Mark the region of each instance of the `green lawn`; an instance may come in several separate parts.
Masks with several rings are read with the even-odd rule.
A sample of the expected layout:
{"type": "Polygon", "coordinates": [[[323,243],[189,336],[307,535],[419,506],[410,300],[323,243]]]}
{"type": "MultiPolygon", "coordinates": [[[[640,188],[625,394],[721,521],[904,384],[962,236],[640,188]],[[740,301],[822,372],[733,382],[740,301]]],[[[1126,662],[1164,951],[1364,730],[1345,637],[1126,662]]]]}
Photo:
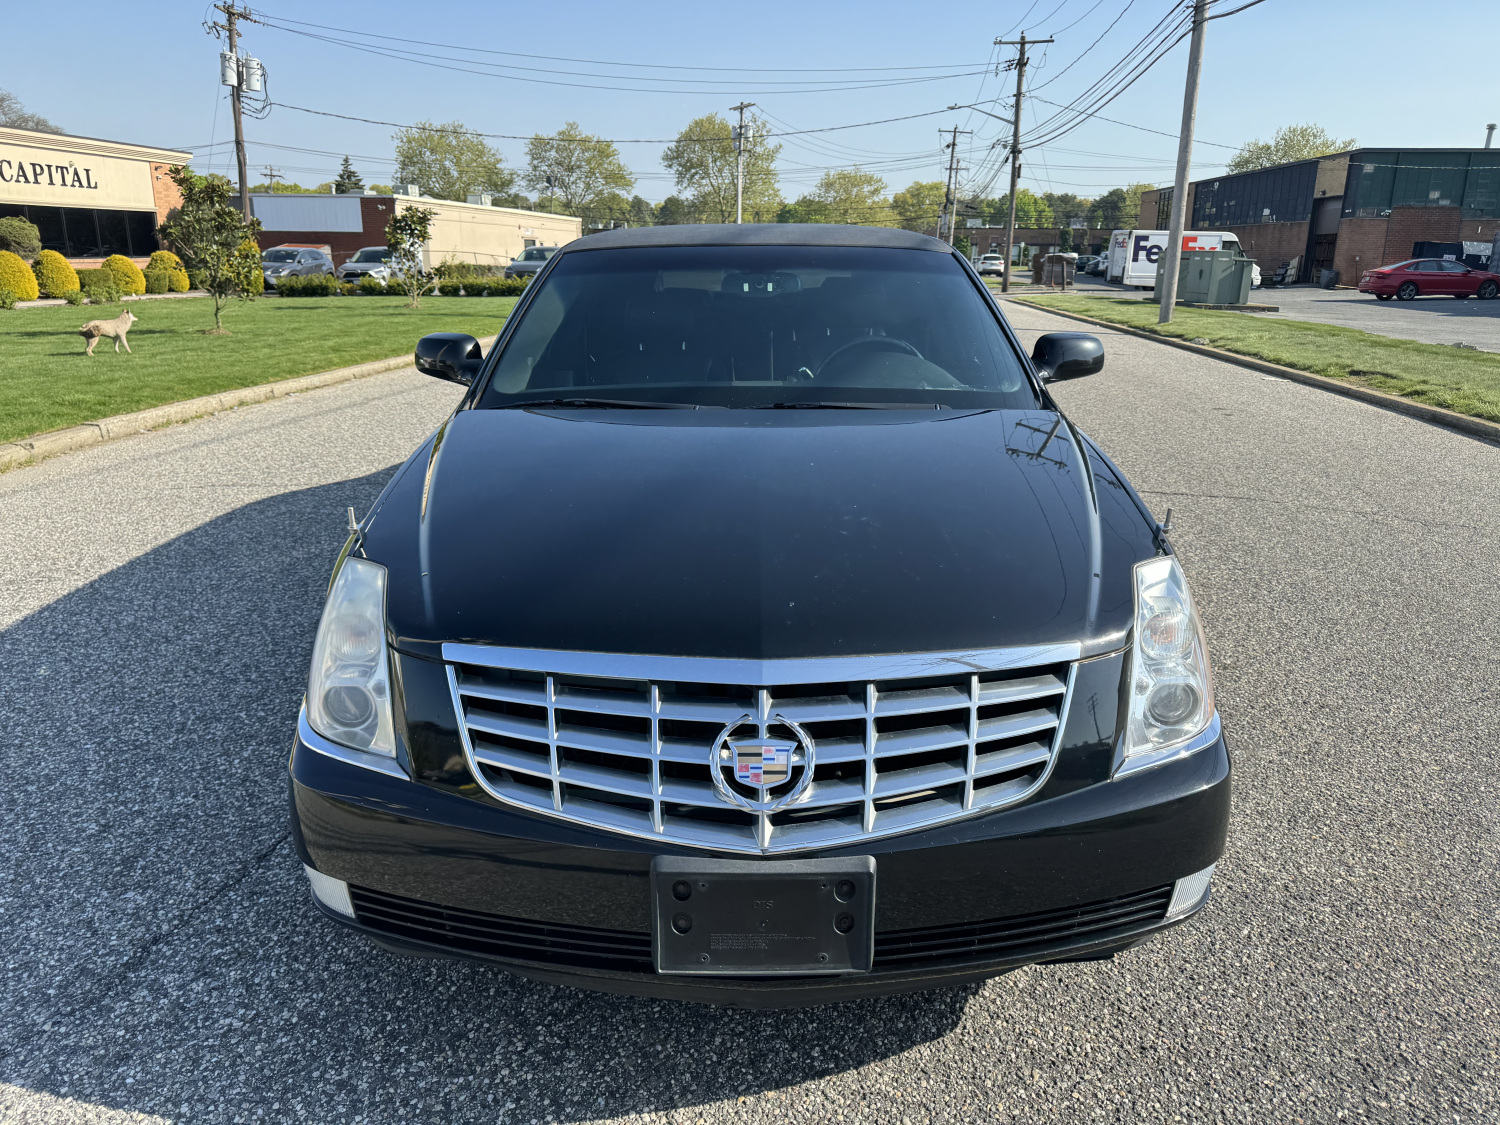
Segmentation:
{"type": "Polygon", "coordinates": [[[1158,305],[1143,300],[1053,295],[1027,296],[1028,302],[1181,339],[1203,339],[1215,347],[1343,381],[1355,383],[1475,417],[1500,422],[1500,355],[1380,336],[1353,329],[1300,321],[1263,318],[1230,311],[1177,309],[1170,325],[1157,324],[1158,305]]]}
{"type": "Polygon", "coordinates": [[[223,317],[228,336],[204,335],[213,325],[211,302],[206,298],[130,302],[116,306],[54,307],[0,311],[0,442],[157,405],[411,352],[420,336],[433,331],[463,331],[479,337],[496,334],[517,299],[424,297],[419,310],[405,309],[402,297],[332,297],[328,298],[267,298],[246,304],[230,303],[223,317]],[[90,358],[77,328],[90,319],[114,317],[126,307],[139,318],[128,335],[133,354],[114,353],[112,340],[101,340],[90,358]]]}

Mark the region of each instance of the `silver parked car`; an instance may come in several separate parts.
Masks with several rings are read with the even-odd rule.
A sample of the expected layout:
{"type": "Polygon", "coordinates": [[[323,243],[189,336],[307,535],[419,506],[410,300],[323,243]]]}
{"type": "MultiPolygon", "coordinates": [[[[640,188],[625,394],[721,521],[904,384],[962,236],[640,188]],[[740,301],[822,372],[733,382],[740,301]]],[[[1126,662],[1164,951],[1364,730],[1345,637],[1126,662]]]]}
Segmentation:
{"type": "Polygon", "coordinates": [[[273,288],[277,279],[289,276],[327,275],[334,272],[332,260],[325,251],[317,248],[282,246],[264,250],[261,256],[264,281],[267,288],[273,288]]]}
{"type": "Polygon", "coordinates": [[[360,249],[340,267],[338,276],[341,281],[356,283],[366,276],[384,282],[391,278],[391,250],[385,246],[373,246],[360,249]]]}
{"type": "Polygon", "coordinates": [[[533,275],[542,269],[545,264],[559,249],[555,246],[534,246],[526,249],[505,268],[504,277],[508,279],[533,275]]]}

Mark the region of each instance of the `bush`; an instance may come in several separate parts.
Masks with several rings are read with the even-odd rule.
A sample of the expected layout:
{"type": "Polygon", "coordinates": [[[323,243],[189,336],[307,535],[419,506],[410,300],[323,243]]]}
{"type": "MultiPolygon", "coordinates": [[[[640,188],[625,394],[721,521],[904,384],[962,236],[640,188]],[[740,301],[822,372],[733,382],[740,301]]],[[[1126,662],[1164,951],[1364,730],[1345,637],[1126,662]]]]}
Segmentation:
{"type": "Polygon", "coordinates": [[[107,284],[113,284],[113,275],[107,270],[101,268],[75,270],[79,283],[79,287],[85,291],[92,287],[107,284]]]}
{"type": "Polygon", "coordinates": [[[337,279],[329,275],[311,275],[309,276],[289,276],[278,279],[276,285],[276,292],[283,297],[325,297],[341,293],[340,284],[337,279]]]}
{"type": "Polygon", "coordinates": [[[438,291],[442,296],[449,297],[456,297],[461,295],[462,291],[462,283],[457,280],[440,280],[437,286],[438,291]]]}
{"type": "Polygon", "coordinates": [[[260,295],[265,291],[264,276],[258,267],[261,257],[261,250],[254,238],[247,238],[238,245],[236,253],[254,261],[257,265],[247,276],[248,285],[246,295],[251,297],[260,295]]]}
{"type": "Polygon", "coordinates": [[[354,295],[356,291],[353,282],[338,282],[337,288],[340,295],[346,296],[350,296],[354,295]]]}
{"type": "Polygon", "coordinates": [[[528,276],[509,279],[502,278],[490,282],[487,287],[488,296],[518,296],[523,293],[533,274],[528,276]]]}
{"type": "Polygon", "coordinates": [[[38,228],[26,219],[16,216],[0,218],[0,250],[8,251],[26,260],[34,259],[41,251],[41,242],[38,228]]]}
{"type": "Polygon", "coordinates": [[[170,275],[168,270],[147,267],[144,273],[146,288],[146,293],[156,295],[168,293],[170,284],[170,275]]]}
{"type": "Polygon", "coordinates": [[[361,278],[358,284],[358,292],[362,295],[368,296],[383,295],[386,291],[386,285],[380,280],[367,275],[361,278]]]}
{"type": "Polygon", "coordinates": [[[23,259],[11,251],[0,250],[0,288],[11,292],[16,300],[35,300],[39,294],[37,280],[31,269],[23,259]]]}
{"type": "Polygon", "coordinates": [[[122,295],[119,288],[110,283],[99,283],[82,291],[90,304],[108,304],[119,303],[122,295]]]}
{"type": "Polygon", "coordinates": [[[464,281],[464,295],[472,297],[483,296],[487,293],[489,287],[497,282],[477,278],[464,281]]]}
{"type": "Polygon", "coordinates": [[[16,293],[12,290],[0,287],[0,310],[14,310],[18,299],[16,293]]]}
{"type": "Polygon", "coordinates": [[[84,293],[79,289],[75,289],[61,293],[61,296],[69,306],[79,306],[84,304],[86,298],[84,293]]]}
{"type": "Polygon", "coordinates": [[[146,285],[143,272],[128,258],[123,255],[115,254],[106,258],[102,267],[113,275],[115,287],[123,294],[141,295],[145,293],[146,285]]]}
{"type": "Polygon", "coordinates": [[[159,250],[151,254],[146,270],[148,277],[148,292],[153,291],[149,289],[149,275],[152,270],[158,270],[168,274],[168,288],[162,292],[187,292],[191,287],[190,277],[180,258],[170,251],[159,250]]]}
{"type": "Polygon", "coordinates": [[[60,253],[52,250],[42,250],[31,267],[37,281],[40,295],[47,297],[60,297],[63,293],[80,288],[79,278],[74,269],[60,253]]]}

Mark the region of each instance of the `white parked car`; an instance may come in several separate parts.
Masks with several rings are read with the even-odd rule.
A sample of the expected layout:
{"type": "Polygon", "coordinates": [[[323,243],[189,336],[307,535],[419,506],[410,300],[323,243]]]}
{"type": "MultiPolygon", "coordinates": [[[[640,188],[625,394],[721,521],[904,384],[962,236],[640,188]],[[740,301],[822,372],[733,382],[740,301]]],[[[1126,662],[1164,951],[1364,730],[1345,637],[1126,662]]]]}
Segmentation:
{"type": "Polygon", "coordinates": [[[992,253],[981,256],[976,264],[977,271],[982,275],[993,275],[1004,276],[1006,270],[1002,255],[992,253]]]}

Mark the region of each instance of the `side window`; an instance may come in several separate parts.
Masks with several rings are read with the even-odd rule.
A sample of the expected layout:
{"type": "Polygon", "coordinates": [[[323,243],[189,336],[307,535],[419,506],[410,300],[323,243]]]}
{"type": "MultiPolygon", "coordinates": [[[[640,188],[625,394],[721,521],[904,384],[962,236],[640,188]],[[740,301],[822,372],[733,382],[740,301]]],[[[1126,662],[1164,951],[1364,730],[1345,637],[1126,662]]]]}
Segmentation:
{"type": "Polygon", "coordinates": [[[1446,260],[1441,263],[1444,271],[1450,273],[1463,273],[1466,268],[1462,262],[1446,260]]]}
{"type": "Polygon", "coordinates": [[[1435,260],[1424,260],[1417,263],[1413,268],[1419,272],[1436,273],[1443,272],[1442,263],[1435,260]]]}

